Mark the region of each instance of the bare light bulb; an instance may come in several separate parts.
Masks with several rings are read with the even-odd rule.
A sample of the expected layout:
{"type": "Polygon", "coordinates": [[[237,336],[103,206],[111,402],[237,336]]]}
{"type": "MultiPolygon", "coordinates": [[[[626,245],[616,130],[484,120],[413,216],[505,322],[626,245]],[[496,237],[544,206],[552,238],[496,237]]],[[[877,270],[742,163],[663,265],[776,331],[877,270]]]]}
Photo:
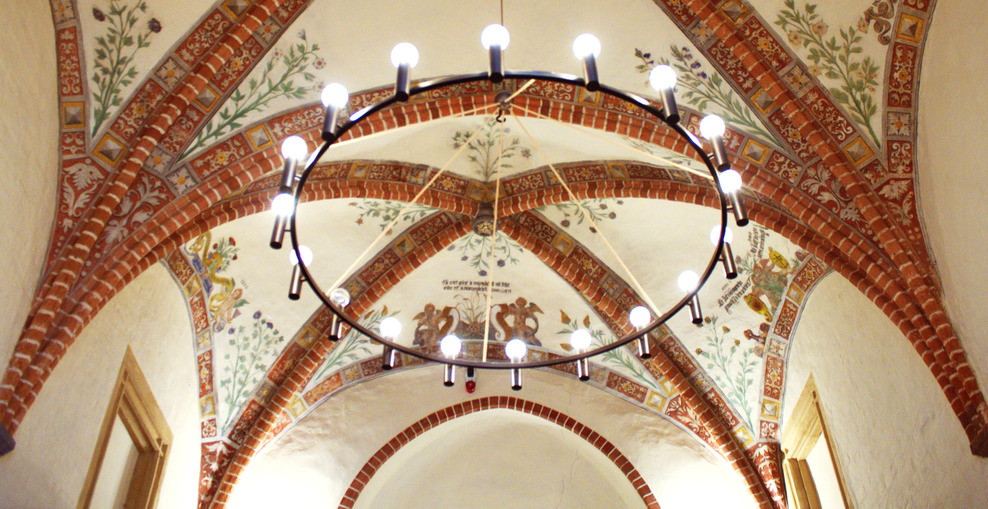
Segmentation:
{"type": "Polygon", "coordinates": [[[694,291],[697,287],[699,283],[699,277],[693,270],[686,270],[679,275],[677,282],[680,289],[684,292],[688,293],[694,291]]]}
{"type": "MultiPolygon", "coordinates": [[[[710,238],[711,244],[716,246],[719,240],[720,236],[720,226],[714,226],[710,234],[710,238]]],[[[730,244],[733,240],[733,233],[730,227],[726,227],[724,237],[724,242],[730,244]]]]}
{"type": "MultiPolygon", "coordinates": [[[[298,248],[303,264],[307,266],[311,264],[313,260],[313,254],[310,248],[304,245],[299,245],[298,248]]],[[[295,250],[291,250],[289,253],[290,261],[292,266],[298,265],[299,260],[297,258],[295,250]]]]}
{"type": "Polygon", "coordinates": [[[510,36],[508,31],[503,25],[497,24],[490,24],[482,31],[481,38],[482,45],[485,49],[489,49],[493,46],[497,46],[503,50],[508,47],[510,40],[510,36]]]}
{"type": "Polygon", "coordinates": [[[345,86],[339,83],[330,83],[324,87],[321,93],[321,101],[326,108],[333,107],[339,109],[345,108],[349,100],[349,94],[345,86]]]}
{"type": "Polygon", "coordinates": [[[580,328],[572,332],[570,339],[570,343],[573,348],[579,351],[585,350],[590,346],[592,339],[591,335],[587,329],[580,328]]]}
{"type": "Polygon", "coordinates": [[[734,193],[740,190],[743,184],[741,174],[733,169],[728,169],[719,174],[720,187],[723,192],[729,194],[734,193]]]}
{"type": "Polygon", "coordinates": [[[272,200],[271,209],[277,217],[290,217],[294,212],[294,208],[295,204],[293,196],[288,193],[280,193],[272,200]]]}
{"type": "Polygon", "coordinates": [[[308,152],[308,148],[306,142],[301,137],[292,135],[284,140],[281,147],[281,152],[284,158],[296,161],[300,161],[304,160],[308,152]]]}
{"type": "Polygon", "coordinates": [[[652,88],[657,91],[670,90],[674,88],[677,82],[677,76],[675,71],[671,66],[665,65],[656,65],[651,71],[649,75],[649,82],[652,88]]]}
{"type": "Polygon", "coordinates": [[[444,356],[448,358],[453,358],[457,356],[461,350],[461,340],[455,335],[450,334],[444,337],[440,342],[440,349],[444,356]]]}
{"type": "Polygon", "coordinates": [[[402,326],[400,321],[394,317],[387,317],[382,320],[379,326],[380,334],[387,339],[393,340],[397,338],[401,331],[402,326]]]}
{"type": "Polygon", "coordinates": [[[336,288],[330,292],[329,296],[330,300],[340,308],[346,307],[350,302],[350,294],[346,289],[342,288],[336,288]]]}
{"type": "Polygon", "coordinates": [[[651,320],[651,312],[645,306],[637,306],[631,310],[629,314],[629,321],[636,329],[640,329],[648,324],[651,320]]]}
{"type": "Polygon", "coordinates": [[[716,115],[712,114],[704,117],[700,122],[699,129],[701,136],[709,140],[716,138],[722,137],[726,128],[725,124],[722,118],[716,115]]]}
{"type": "Polygon", "coordinates": [[[391,61],[394,67],[397,68],[404,64],[413,69],[417,64],[419,59],[419,53],[416,47],[410,43],[406,42],[402,42],[394,46],[390,55],[391,61]]]}
{"type": "Polygon", "coordinates": [[[599,56],[601,49],[601,44],[598,38],[588,32],[577,36],[573,43],[573,50],[576,57],[582,59],[586,58],[587,56],[591,55],[595,58],[599,56]]]}
{"type": "Polygon", "coordinates": [[[505,346],[505,352],[508,358],[513,361],[517,362],[523,359],[527,352],[527,345],[521,340],[516,338],[509,341],[505,346]]]}

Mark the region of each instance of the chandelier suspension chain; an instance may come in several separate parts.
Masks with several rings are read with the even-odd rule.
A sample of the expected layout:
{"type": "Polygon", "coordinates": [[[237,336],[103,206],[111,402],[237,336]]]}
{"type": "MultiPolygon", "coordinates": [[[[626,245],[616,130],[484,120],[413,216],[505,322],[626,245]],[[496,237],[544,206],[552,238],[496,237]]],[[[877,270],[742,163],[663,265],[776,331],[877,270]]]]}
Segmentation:
{"type": "Polygon", "coordinates": [[[498,212],[502,167],[504,132],[504,122],[503,121],[496,121],[499,125],[499,139],[495,190],[493,208],[494,212],[493,223],[493,231],[491,235],[491,244],[489,260],[488,282],[486,300],[485,324],[484,339],[482,353],[482,361],[486,362],[487,358],[490,330],[490,323],[492,308],[493,280],[494,280],[494,252],[497,236],[498,212]]]}
{"type": "MultiPolygon", "coordinates": [[[[382,230],[381,232],[363,252],[354,261],[341,275],[333,284],[330,288],[337,288],[351,273],[358,265],[377,244],[400,220],[408,210],[417,203],[420,198],[445,171],[452,163],[456,161],[466,148],[480,133],[479,127],[469,138],[446,162],[416,195],[400,211],[382,230]]],[[[479,109],[487,109],[495,105],[488,105],[479,109]]]]}
{"type": "MultiPolygon", "coordinates": [[[[682,164],[663,157],[608,138],[577,126],[563,122],[556,123],[563,127],[575,131],[611,145],[625,149],[643,156],[674,167],[709,180],[713,180],[710,174],[682,164]]],[[[513,105],[516,108],[535,118],[557,122],[552,118],[523,106],[513,105]]]]}
{"type": "Polygon", "coordinates": [[[607,248],[630,279],[636,290],[649,306],[651,310],[658,311],[657,307],[645,291],[642,286],[626,264],[616,251],[593,219],[591,214],[583,205],[580,200],[571,189],[544,152],[541,147],[517,116],[512,115],[536,150],[545,161],[555,177],[565,189],[573,203],[578,207],[580,211],[588,221],[593,229],[597,232],[607,248]]]}

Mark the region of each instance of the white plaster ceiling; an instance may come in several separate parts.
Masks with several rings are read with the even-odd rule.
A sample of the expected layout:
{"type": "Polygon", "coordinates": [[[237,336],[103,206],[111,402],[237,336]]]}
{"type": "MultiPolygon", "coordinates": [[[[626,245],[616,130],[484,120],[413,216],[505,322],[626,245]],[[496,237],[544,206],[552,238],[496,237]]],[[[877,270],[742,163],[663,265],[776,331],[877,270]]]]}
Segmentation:
{"type": "MultiPolygon", "coordinates": [[[[352,479],[379,447],[417,420],[447,406],[468,399],[496,395],[513,395],[555,409],[604,434],[632,463],[641,474],[663,508],[674,509],[687,508],[754,507],[754,502],[730,466],[712,451],[696,442],[689,434],[667,420],[576,381],[546,372],[525,372],[523,393],[514,393],[508,388],[506,372],[483,372],[476,393],[466,396],[460,387],[449,389],[436,387],[441,376],[438,366],[400,372],[357,385],[322,404],[278,440],[269,445],[247,466],[230,500],[230,508],[266,507],[271,503],[296,503],[302,506],[336,505],[352,479]]],[[[533,423],[533,417],[506,411],[476,413],[432,430],[439,433],[419,437],[426,442],[409,447],[417,464],[448,464],[449,470],[476,470],[483,479],[500,477],[499,473],[486,474],[492,466],[481,458],[458,454],[447,455],[445,438],[470,437],[489,441],[499,426],[510,426],[517,435],[555,435],[552,442],[569,445],[572,433],[553,424],[533,423]],[[503,421],[501,425],[484,424],[495,418],[503,421]]],[[[603,476],[611,487],[597,485],[604,497],[625,494],[619,478],[615,477],[603,455],[581,446],[569,449],[550,444],[555,457],[533,458],[530,450],[520,448],[525,439],[496,444],[548,470],[538,481],[545,483],[575,475],[567,468],[575,461],[603,476]]],[[[397,467],[379,471],[382,479],[373,481],[392,486],[397,484],[422,491],[434,487],[410,467],[401,469],[402,458],[396,455],[397,467]]],[[[464,472],[453,477],[463,484],[476,477],[464,472]]],[[[466,484],[457,487],[468,490],[476,485],[466,484]]],[[[586,504],[585,498],[568,498],[586,504]]],[[[483,491],[494,496],[505,496],[491,491],[483,491]]]]}

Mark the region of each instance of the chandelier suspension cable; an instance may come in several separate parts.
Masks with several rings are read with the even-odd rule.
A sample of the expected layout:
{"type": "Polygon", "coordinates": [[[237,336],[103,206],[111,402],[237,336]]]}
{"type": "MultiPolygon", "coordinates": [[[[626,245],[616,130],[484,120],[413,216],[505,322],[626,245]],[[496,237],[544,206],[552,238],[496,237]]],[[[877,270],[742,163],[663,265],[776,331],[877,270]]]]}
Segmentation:
{"type": "MultiPolygon", "coordinates": [[[[410,208],[415,205],[422,195],[429,190],[431,186],[445,171],[463,152],[469,144],[473,142],[480,132],[479,127],[444,164],[426,184],[399,212],[382,230],[381,232],[341,275],[333,284],[330,288],[337,288],[342,283],[377,244],[396,225],[410,208]]],[[[487,109],[498,105],[494,104],[485,106],[479,109],[487,109]]]]}
{"type": "Polygon", "coordinates": [[[557,121],[550,117],[533,110],[523,107],[525,106],[513,106],[535,118],[554,121],[566,128],[575,131],[611,145],[625,149],[661,163],[672,166],[695,175],[711,180],[712,178],[710,174],[682,164],[644,150],[639,149],[628,144],[616,141],[588,130],[583,129],[579,126],[557,121]]]}
{"type": "Polygon", "coordinates": [[[491,245],[489,259],[489,265],[486,301],[485,322],[484,339],[482,351],[482,362],[486,362],[489,341],[492,306],[492,300],[494,276],[494,253],[497,236],[498,212],[501,178],[503,151],[504,129],[504,124],[503,119],[500,121],[496,121],[499,125],[499,139],[495,188],[493,208],[494,212],[493,219],[493,231],[491,235],[491,245]]]}
{"type": "MultiPolygon", "coordinates": [[[[338,341],[342,323],[384,346],[381,369],[394,368],[397,352],[445,365],[443,385],[452,386],[456,367],[510,370],[512,390],[521,390],[520,369],[545,367],[575,362],[579,380],[590,380],[588,359],[638,340],[640,358],[649,358],[647,335],[687,307],[693,324],[703,323],[698,293],[718,265],[723,265],[726,279],[737,277],[727,224],[730,213],[738,227],[749,223],[741,194],[742,177],[731,165],[724,142],[724,120],[712,114],[700,120],[699,134],[713,145],[712,157],[699,138],[682,127],[673,92],[676,81],[675,70],[662,64],[651,70],[649,84],[660,93],[661,104],[599,82],[596,59],[600,51],[600,41],[590,34],[582,34],[574,40],[573,52],[583,64],[584,77],[545,71],[504,71],[502,56],[510,38],[503,25],[489,25],[481,35],[481,44],[489,51],[490,71],[455,75],[423,81],[411,86],[408,71],[418,63],[418,51],[407,41],[393,47],[390,59],[398,72],[393,94],[344,118],[350,97],[343,84],[331,83],[324,88],[321,98],[326,109],[321,138],[325,141],[306,162],[306,142],[299,136],[288,137],[281,147],[285,161],[279,192],[271,202],[275,217],[270,243],[273,249],[281,248],[286,232],[291,238],[293,272],[288,297],[298,301],[302,283],[306,283],[334,314],[329,334],[330,341],[338,341]],[[402,323],[392,316],[382,321],[377,332],[344,311],[349,302],[348,292],[339,285],[401,220],[481,132],[479,127],[398,213],[327,293],[313,278],[310,268],[312,251],[300,242],[296,219],[297,204],[305,194],[305,186],[327,149],[364,120],[416,95],[466,83],[489,82],[498,96],[493,103],[478,109],[489,122],[490,108],[499,107],[498,124],[505,112],[510,113],[578,208],[627,276],[629,285],[652,310],[640,305],[630,311],[628,320],[635,330],[607,344],[593,345],[585,329],[575,331],[569,342],[575,353],[527,358],[526,340],[515,338],[504,344],[507,362],[488,358],[486,347],[483,357],[460,356],[460,339],[451,334],[440,341],[441,356],[427,348],[398,341],[402,323]],[[707,166],[720,198],[720,225],[715,225],[709,237],[715,249],[701,274],[688,270],[681,273],[677,281],[683,297],[661,314],[604,234],[598,228],[592,214],[579,199],[518,116],[541,118],[545,115],[509,103],[535,81],[562,83],[601,93],[638,108],[662,122],[695,151],[697,160],[707,166]],[[510,86],[498,85],[503,81],[526,83],[509,95],[510,86]],[[303,172],[296,176],[296,166],[305,161],[303,172]]],[[[474,227],[496,234],[502,174],[504,170],[504,134],[507,126],[501,125],[493,200],[494,212],[486,212],[492,204],[483,203],[484,217],[478,212],[474,227]]],[[[484,344],[490,346],[496,239],[491,239],[484,344]]],[[[591,133],[582,133],[693,173],[697,170],[591,133]]]]}
{"type": "Polygon", "coordinates": [[[586,209],[555,167],[550,161],[540,145],[529,132],[517,116],[513,115],[513,117],[533,145],[535,149],[546,162],[555,177],[560,183],[566,191],[573,202],[588,221],[591,227],[597,232],[607,248],[630,279],[631,282],[641,297],[653,311],[659,311],[659,309],[651,299],[630,269],[616,251],[593,219],[591,213],[586,209]]]}
{"type": "MultiPolygon", "coordinates": [[[[487,104],[450,115],[444,118],[455,119],[470,116],[474,116],[474,114],[491,109],[497,105],[487,104]]],[[[358,142],[365,141],[374,137],[383,136],[385,132],[378,132],[352,138],[344,141],[337,141],[333,143],[333,146],[338,147],[344,147],[358,142]]],[[[309,159],[312,160],[316,159],[316,155],[322,155],[319,151],[315,151],[311,155],[309,159]]],[[[307,162],[306,167],[309,166],[307,162]]]]}

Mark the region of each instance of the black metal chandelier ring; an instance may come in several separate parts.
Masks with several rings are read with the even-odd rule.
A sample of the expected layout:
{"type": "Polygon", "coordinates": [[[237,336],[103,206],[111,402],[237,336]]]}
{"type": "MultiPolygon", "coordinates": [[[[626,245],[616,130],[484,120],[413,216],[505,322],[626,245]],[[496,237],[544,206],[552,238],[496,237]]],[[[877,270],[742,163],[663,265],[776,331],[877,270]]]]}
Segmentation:
{"type": "MultiPolygon", "coordinates": [[[[346,100],[331,105],[324,100],[327,110],[322,136],[324,143],[309,157],[301,174],[296,176],[293,163],[288,157],[279,194],[290,199],[291,210],[276,217],[271,247],[281,248],[285,232],[289,234],[298,272],[293,278],[304,281],[334,315],[331,338],[339,340],[339,328],[344,322],[352,329],[383,346],[386,356],[391,352],[399,352],[427,361],[445,364],[450,372],[453,366],[487,369],[518,369],[546,367],[576,362],[585,372],[587,359],[639,340],[639,352],[644,358],[649,356],[647,337],[685,307],[689,307],[694,323],[702,321],[697,294],[712,275],[716,265],[723,263],[726,276],[731,279],[737,275],[729,242],[725,237],[728,230],[728,214],[732,211],[737,225],[744,226],[748,221],[740,195],[740,177],[730,168],[723,142],[723,123],[720,119],[720,134],[708,137],[713,147],[713,156],[705,151],[696,137],[681,126],[671,87],[662,91],[661,109],[644,98],[603,84],[597,81],[595,55],[586,55],[583,63],[586,79],[572,75],[539,71],[503,71],[500,62],[500,48],[491,47],[491,71],[451,76],[425,81],[411,87],[408,80],[408,65],[395,64],[398,69],[398,78],[394,94],[353,114],[343,122],[339,123],[339,116],[346,107],[346,100]],[[451,357],[402,344],[359,323],[356,318],[348,315],[318,283],[313,276],[302,252],[295,213],[311,174],[327,150],[346,133],[382,110],[429,91],[460,84],[485,81],[497,83],[506,80],[532,80],[562,83],[601,93],[633,105],[659,120],[685,140],[709,171],[720,201],[720,225],[714,251],[693,288],[663,314],[614,341],[595,348],[588,348],[570,355],[548,356],[534,360],[475,359],[451,357]],[[738,180],[734,187],[724,188],[722,174],[725,170],[734,173],[730,178],[738,180]]],[[[384,368],[389,369],[392,365],[385,359],[384,368]]],[[[293,285],[302,286],[293,279],[293,285]]]]}

